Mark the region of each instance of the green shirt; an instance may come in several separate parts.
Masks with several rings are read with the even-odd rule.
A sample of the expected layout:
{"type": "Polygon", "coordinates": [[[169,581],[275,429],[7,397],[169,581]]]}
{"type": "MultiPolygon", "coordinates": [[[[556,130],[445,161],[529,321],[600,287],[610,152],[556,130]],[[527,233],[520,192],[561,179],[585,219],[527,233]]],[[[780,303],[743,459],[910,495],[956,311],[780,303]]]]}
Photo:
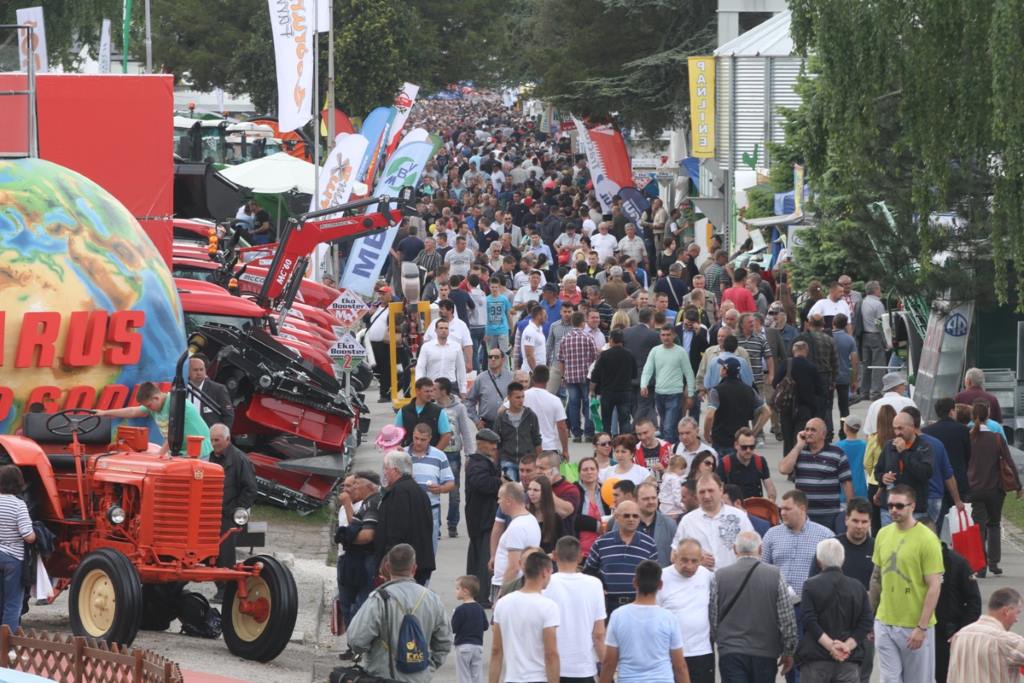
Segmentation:
{"type": "MultiPolygon", "coordinates": [[[[187,436],[200,436],[204,437],[199,459],[208,460],[212,449],[208,426],[201,416],[198,409],[190,401],[186,401],[184,415],[184,435],[186,440],[182,447],[187,446],[187,436]]],[[[160,410],[156,412],[142,406],[156,422],[166,440],[168,433],[170,396],[167,395],[160,410]]]]}
{"type": "MultiPolygon", "coordinates": [[[[882,528],[876,538],[872,560],[881,569],[881,595],[876,617],[884,624],[907,628],[918,626],[927,587],[924,576],[943,573],[944,567],[940,542],[933,532],[920,522],[902,532],[894,522],[882,528]]],[[[933,612],[928,622],[930,626],[937,623],[933,612]]]]}
{"type": "Polygon", "coordinates": [[[644,387],[648,386],[653,375],[656,382],[656,393],[664,395],[677,394],[682,394],[684,390],[684,380],[689,389],[687,396],[696,393],[694,374],[689,361],[689,355],[682,346],[674,345],[670,350],[660,344],[651,350],[643,369],[640,386],[644,387]]]}

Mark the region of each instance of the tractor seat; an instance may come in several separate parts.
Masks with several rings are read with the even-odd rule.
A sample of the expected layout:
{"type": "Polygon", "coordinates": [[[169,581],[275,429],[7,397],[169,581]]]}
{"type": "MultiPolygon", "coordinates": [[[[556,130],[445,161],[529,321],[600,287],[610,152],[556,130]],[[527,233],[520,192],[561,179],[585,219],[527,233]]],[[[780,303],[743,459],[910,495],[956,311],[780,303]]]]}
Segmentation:
{"type": "MultiPolygon", "coordinates": [[[[56,434],[47,429],[46,424],[52,413],[25,413],[23,420],[22,435],[39,443],[62,445],[68,445],[72,443],[72,437],[56,434]]],[[[112,420],[107,417],[101,417],[99,427],[87,434],[79,434],[78,439],[80,443],[88,445],[106,445],[111,443],[112,437],[112,420]]],[[[50,456],[52,461],[55,456],[50,456]]]]}

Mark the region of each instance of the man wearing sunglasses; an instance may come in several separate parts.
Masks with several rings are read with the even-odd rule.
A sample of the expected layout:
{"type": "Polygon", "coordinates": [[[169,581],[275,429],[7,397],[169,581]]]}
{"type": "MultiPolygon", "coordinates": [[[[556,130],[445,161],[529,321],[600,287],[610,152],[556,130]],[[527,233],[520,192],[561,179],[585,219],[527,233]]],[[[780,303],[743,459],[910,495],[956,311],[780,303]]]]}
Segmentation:
{"type": "Polygon", "coordinates": [[[875,566],[872,574],[869,592],[875,612],[874,635],[882,680],[909,683],[933,682],[935,670],[935,610],[940,594],[944,567],[940,542],[933,532],[915,519],[916,499],[915,489],[903,484],[898,484],[889,491],[887,506],[893,522],[882,528],[876,540],[872,559],[875,566]]]}

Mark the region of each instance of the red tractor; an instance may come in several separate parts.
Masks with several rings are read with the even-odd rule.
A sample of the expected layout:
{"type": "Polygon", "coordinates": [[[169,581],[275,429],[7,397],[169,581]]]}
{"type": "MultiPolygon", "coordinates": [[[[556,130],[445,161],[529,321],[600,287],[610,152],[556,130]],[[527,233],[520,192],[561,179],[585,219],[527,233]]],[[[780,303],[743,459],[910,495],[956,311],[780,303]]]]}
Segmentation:
{"type": "MultiPolygon", "coordinates": [[[[272,556],[254,556],[230,568],[215,567],[221,541],[238,527],[221,534],[223,468],[197,458],[199,443],[188,445],[193,454],[182,458],[185,390],[181,369],[188,356],[184,354],[178,363],[177,373],[169,397],[168,455],[150,447],[147,427],[119,426],[112,442],[110,421],[87,410],[66,410],[51,414],[27,413],[21,436],[0,436],[0,462],[18,465],[28,485],[28,507],[34,520],[43,522],[56,535],[54,552],[44,561],[58,592],[70,586],[69,611],[74,634],[130,645],[151,608],[147,601],[187,582],[225,582],[223,632],[228,649],[238,657],[269,662],[284,650],[293,632],[298,608],[297,588],[291,572],[272,556]]],[[[242,527],[248,520],[248,510],[235,510],[234,522],[242,527]]]]}

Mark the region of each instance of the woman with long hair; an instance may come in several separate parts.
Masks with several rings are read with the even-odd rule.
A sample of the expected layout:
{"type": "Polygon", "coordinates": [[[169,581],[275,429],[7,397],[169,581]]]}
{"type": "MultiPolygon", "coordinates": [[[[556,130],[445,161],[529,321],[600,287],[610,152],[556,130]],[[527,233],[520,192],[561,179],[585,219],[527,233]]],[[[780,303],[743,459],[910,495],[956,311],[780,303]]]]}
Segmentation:
{"type": "Polygon", "coordinates": [[[876,431],[868,437],[867,444],[865,448],[864,467],[868,485],[868,500],[872,502],[872,509],[871,518],[873,535],[877,534],[881,527],[880,508],[873,503],[875,494],[878,490],[879,483],[874,476],[874,470],[886,443],[895,438],[893,422],[897,413],[892,405],[882,405],[878,412],[876,423],[876,431]]]}
{"type": "Polygon", "coordinates": [[[820,281],[816,280],[812,280],[809,284],[806,292],[801,303],[800,314],[800,319],[801,329],[806,330],[809,313],[814,304],[825,296],[820,281]]]}
{"type": "Polygon", "coordinates": [[[663,250],[659,255],[657,263],[657,273],[659,277],[664,277],[668,276],[670,267],[676,262],[677,258],[676,248],[677,244],[674,237],[665,237],[663,244],[663,250]]]}
{"type": "Polygon", "coordinates": [[[620,329],[625,329],[631,326],[631,320],[628,312],[622,309],[619,309],[614,312],[611,322],[610,327],[611,330],[620,329]]]}
{"type": "Polygon", "coordinates": [[[621,434],[612,440],[613,454],[617,464],[601,471],[599,477],[602,482],[610,478],[619,479],[628,479],[638,486],[648,480],[653,480],[653,474],[649,469],[634,463],[634,458],[637,442],[636,436],[629,434],[621,434]]]}
{"type": "Polygon", "coordinates": [[[606,432],[597,432],[593,438],[593,458],[597,463],[599,472],[616,464],[615,460],[612,456],[612,436],[606,432]]]}
{"type": "Polygon", "coordinates": [[[985,546],[988,565],[977,572],[978,578],[984,578],[990,570],[995,576],[1004,573],[999,566],[1001,558],[1001,515],[1006,492],[1001,477],[1002,462],[1009,465],[1008,470],[1014,473],[1017,497],[1021,496],[1021,487],[1017,472],[1004,438],[989,428],[989,403],[980,399],[972,403],[971,449],[967,472],[973,521],[980,527],[982,542],[985,546]]]}
{"type": "Polygon", "coordinates": [[[562,532],[562,523],[555,510],[554,497],[550,481],[547,476],[541,475],[530,482],[527,491],[528,502],[527,509],[534,515],[541,527],[541,547],[547,554],[554,551],[555,545],[562,532]]]}
{"type": "Polygon", "coordinates": [[[581,545],[581,558],[586,557],[591,546],[604,529],[602,517],[611,513],[601,496],[601,486],[598,479],[600,468],[596,458],[588,456],[578,462],[579,479],[576,485],[580,492],[582,501],[580,511],[575,520],[575,529],[581,545]]]}
{"type": "Polygon", "coordinates": [[[703,451],[695,456],[688,470],[686,480],[697,480],[705,474],[714,473],[716,468],[716,459],[714,455],[707,451],[703,451]]]}
{"type": "Polygon", "coordinates": [[[25,555],[25,543],[35,543],[36,538],[26,504],[20,497],[26,486],[19,467],[12,465],[0,466],[0,510],[4,511],[0,519],[0,568],[3,572],[4,579],[0,584],[0,605],[2,605],[2,623],[15,632],[19,627],[22,610],[23,591],[22,578],[22,568],[25,555]]]}

